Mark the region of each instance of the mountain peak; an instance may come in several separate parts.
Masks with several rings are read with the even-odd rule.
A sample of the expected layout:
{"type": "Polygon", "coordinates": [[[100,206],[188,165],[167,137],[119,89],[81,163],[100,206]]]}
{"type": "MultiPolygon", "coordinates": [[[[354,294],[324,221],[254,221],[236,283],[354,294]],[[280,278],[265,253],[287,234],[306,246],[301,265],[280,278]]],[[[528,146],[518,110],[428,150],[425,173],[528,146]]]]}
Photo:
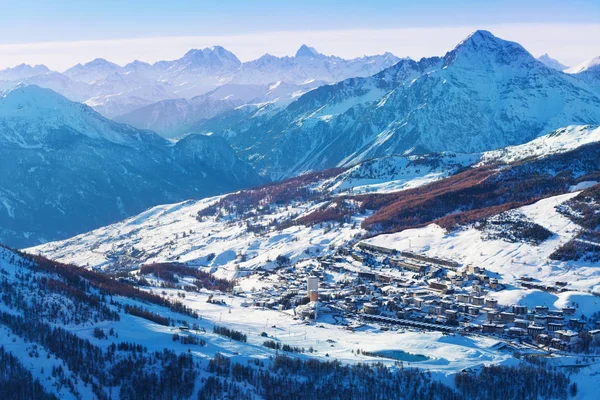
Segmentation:
{"type": "Polygon", "coordinates": [[[456,48],[460,48],[464,47],[475,46],[479,47],[484,46],[501,46],[505,43],[512,43],[503,40],[495,36],[490,32],[486,30],[477,30],[466,37],[463,41],[458,44],[456,48]]]}
{"type": "Polygon", "coordinates": [[[138,60],[134,60],[126,65],[125,67],[130,69],[131,68],[144,68],[151,67],[151,64],[138,60]]]}
{"type": "Polygon", "coordinates": [[[14,98],[18,97],[22,98],[36,96],[54,97],[59,98],[63,98],[65,97],[55,92],[50,89],[43,88],[39,86],[35,85],[18,84],[12,88],[3,92],[1,97],[4,99],[9,98],[14,98]]]}
{"type": "Polygon", "coordinates": [[[6,68],[0,71],[0,80],[18,80],[48,73],[50,70],[44,65],[31,65],[22,63],[12,68],[6,68]]]}
{"type": "Polygon", "coordinates": [[[575,66],[568,69],[565,72],[569,73],[574,74],[586,71],[591,70],[595,71],[600,70],[600,56],[599,56],[592,59],[575,66]]]}
{"type": "Polygon", "coordinates": [[[305,44],[303,44],[297,51],[295,56],[298,57],[317,57],[322,55],[316,51],[317,50],[312,47],[310,47],[305,44]]]}
{"type": "Polygon", "coordinates": [[[507,65],[519,61],[531,62],[534,59],[532,55],[518,43],[504,40],[495,36],[491,32],[484,30],[477,30],[471,34],[457,45],[454,49],[445,55],[445,65],[450,65],[462,60],[467,64],[480,63],[488,64],[492,62],[499,65],[507,65]]]}
{"type": "Polygon", "coordinates": [[[536,59],[544,64],[549,67],[560,71],[563,71],[569,68],[569,67],[561,63],[557,60],[549,56],[547,52],[536,59]]]}
{"type": "Polygon", "coordinates": [[[201,49],[191,49],[183,56],[181,60],[192,65],[196,66],[219,67],[238,67],[241,63],[237,56],[221,46],[213,46],[213,47],[201,49]]]}
{"type": "Polygon", "coordinates": [[[108,60],[101,58],[95,58],[95,59],[89,62],[84,65],[86,67],[97,67],[101,66],[118,67],[118,65],[108,61],[108,60]]]}
{"type": "Polygon", "coordinates": [[[61,95],[49,89],[43,88],[36,85],[30,85],[20,84],[2,93],[0,97],[0,116],[16,116],[35,115],[41,110],[50,110],[58,108],[63,105],[71,102],[61,95]]]}

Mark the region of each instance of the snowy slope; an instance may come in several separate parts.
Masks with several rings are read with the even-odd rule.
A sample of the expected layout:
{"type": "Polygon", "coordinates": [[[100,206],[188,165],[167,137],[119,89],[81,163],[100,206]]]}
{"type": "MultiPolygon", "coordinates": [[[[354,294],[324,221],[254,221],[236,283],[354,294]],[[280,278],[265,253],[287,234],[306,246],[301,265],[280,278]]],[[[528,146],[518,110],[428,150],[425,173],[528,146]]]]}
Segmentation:
{"type": "MultiPolygon", "coordinates": [[[[311,348],[312,352],[296,356],[303,359],[312,358],[325,361],[335,359],[345,364],[364,363],[380,363],[394,367],[394,360],[358,354],[356,348],[373,351],[393,349],[428,356],[425,361],[404,362],[403,368],[416,367],[436,373],[442,379],[465,368],[502,363],[512,363],[510,354],[496,350],[498,341],[491,338],[450,336],[435,332],[387,332],[368,326],[354,332],[325,319],[319,324],[308,324],[295,318],[291,310],[283,311],[243,306],[249,297],[232,296],[213,290],[184,291],[177,288],[161,288],[159,284],[167,282],[152,276],[145,276],[147,284],[140,291],[129,283],[116,282],[100,274],[59,266],[45,260],[32,260],[0,247],[0,281],[4,291],[17,297],[0,299],[0,338],[4,350],[15,356],[48,393],[53,393],[62,399],[97,398],[118,399],[129,389],[139,394],[142,386],[161,398],[191,398],[212,374],[207,362],[218,353],[242,364],[256,361],[268,363],[277,352],[263,346],[265,335],[274,340],[292,346],[311,348]],[[127,312],[125,307],[137,307],[174,322],[176,326],[167,326],[127,312]],[[248,342],[241,342],[213,333],[214,324],[244,332],[248,342]],[[187,307],[190,313],[184,314],[174,311],[171,306],[175,301],[187,307]],[[181,343],[186,336],[203,341],[197,344],[181,343]],[[183,324],[198,328],[183,333],[178,327],[183,324]],[[152,299],[140,300],[143,292],[154,294],[152,299]],[[224,303],[214,304],[206,301],[213,297],[224,303]],[[47,312],[32,313],[43,304],[47,312]],[[174,364],[164,363],[170,359],[174,360],[174,364]]],[[[190,278],[180,277],[180,284],[194,285],[190,278]]],[[[137,279],[135,273],[128,278],[137,279]]]]}
{"type": "Polygon", "coordinates": [[[598,69],[600,66],[600,56],[584,62],[580,64],[567,69],[565,72],[571,74],[576,74],[587,71],[592,70],[598,69]]]}
{"type": "Polygon", "coordinates": [[[459,169],[473,164],[479,160],[481,156],[477,154],[468,155],[452,153],[442,153],[417,156],[390,156],[364,161],[329,179],[320,184],[321,188],[338,193],[387,193],[421,186],[446,177],[454,173],[459,169]]]}
{"type": "MultiPolygon", "coordinates": [[[[596,262],[551,260],[550,255],[577,235],[582,228],[557,210],[558,206],[571,199],[592,182],[583,182],[562,194],[545,198],[505,213],[522,220],[537,224],[551,232],[547,239],[535,244],[528,241],[491,237],[472,223],[447,231],[434,224],[390,234],[366,238],[361,223],[373,213],[358,208],[361,197],[339,197],[352,192],[384,192],[383,196],[393,197],[392,187],[405,189],[435,180],[477,164],[483,159],[485,164],[509,163],[539,166],[535,160],[559,160],[572,163],[572,168],[561,168],[561,172],[578,174],[579,161],[587,162],[571,150],[598,147],[597,127],[568,127],[524,145],[482,155],[436,154],[425,156],[398,156],[366,161],[354,167],[325,173],[305,179],[300,178],[236,194],[155,207],[121,222],[73,238],[28,249],[30,253],[40,253],[58,260],[110,272],[138,269],[143,264],[158,262],[180,262],[212,272],[218,277],[235,278],[243,297],[216,297],[226,301],[225,306],[205,303],[212,292],[187,292],[182,302],[201,313],[204,323],[218,322],[248,334],[248,344],[210,340],[209,348],[236,357],[267,357],[271,354],[261,346],[263,333],[294,346],[311,346],[319,351],[309,357],[334,358],[346,363],[377,361],[356,353],[357,347],[368,351],[397,350],[424,355],[430,359],[404,364],[429,370],[450,381],[455,371],[496,363],[517,363],[509,351],[497,350],[505,341],[488,336],[474,335],[464,336],[402,330],[383,332],[368,324],[351,332],[339,326],[336,318],[324,314],[316,324],[301,322],[292,312],[250,306],[251,300],[279,294],[296,286],[270,270],[280,255],[289,257],[293,266],[292,275],[304,274],[304,268],[318,263],[316,257],[333,253],[342,246],[349,248],[360,239],[382,246],[454,260],[462,266],[473,265],[486,268],[488,276],[499,278],[504,290],[488,292],[487,297],[496,298],[503,308],[517,303],[529,306],[544,305],[555,308],[577,305],[576,315],[590,315],[599,310],[598,296],[592,294],[600,291],[600,265],[596,262]],[[286,224],[290,219],[298,221],[314,212],[335,207],[338,200],[355,210],[348,219],[314,224],[286,224]],[[523,288],[517,281],[525,275],[540,283],[568,282],[569,291],[558,293],[523,288]],[[296,200],[276,199],[293,191],[292,182],[306,182],[306,195],[296,200]],[[268,194],[254,208],[246,209],[245,203],[254,201],[261,190],[268,194]],[[207,212],[216,203],[224,205],[207,212]],[[221,202],[231,196],[233,203],[221,202]]],[[[595,366],[575,378],[585,394],[590,394],[584,380],[596,370],[595,366]]],[[[371,270],[347,256],[342,265],[360,271],[371,270]]],[[[343,282],[347,277],[345,272],[325,271],[327,278],[343,282]]],[[[556,362],[576,362],[569,355],[556,362]]],[[[405,272],[385,270],[405,278],[405,272]]],[[[409,190],[394,194],[400,200],[409,190]]],[[[496,171],[510,169],[511,165],[502,165],[496,171]]],[[[159,335],[141,335],[157,341],[159,335]]],[[[174,289],[159,289],[170,295],[174,289]]],[[[379,359],[389,365],[393,360],[379,359]]]]}
{"type": "Polygon", "coordinates": [[[600,128],[593,126],[571,126],[562,128],[521,145],[513,146],[481,153],[469,154],[447,153],[405,156],[396,155],[368,160],[349,168],[335,177],[325,180],[319,187],[335,192],[344,193],[386,193],[420,186],[446,177],[465,167],[473,165],[489,165],[497,163],[508,164],[520,161],[546,157],[567,152],[588,144],[600,142],[600,128]]]}
{"type": "MultiPolygon", "coordinates": [[[[371,243],[404,251],[411,251],[437,257],[456,260],[465,265],[476,265],[497,273],[504,282],[514,285],[519,277],[528,276],[544,282],[565,281],[584,292],[600,284],[600,265],[583,262],[570,262],[550,261],[549,256],[563,244],[572,239],[581,228],[555,210],[556,206],[577,195],[578,191],[544,199],[534,204],[519,208],[515,211],[552,232],[553,236],[538,246],[522,242],[510,243],[500,239],[487,239],[474,227],[470,226],[452,232],[448,232],[434,224],[422,228],[406,230],[398,233],[378,236],[367,241],[371,243]]],[[[596,301],[591,295],[586,301],[596,305],[596,301]]],[[[563,297],[555,296],[555,303],[563,297]]]]}
{"type": "MultiPolygon", "coordinates": [[[[330,245],[340,245],[361,231],[359,225],[361,218],[357,218],[358,224],[349,224],[343,230],[322,228],[298,226],[278,231],[271,231],[266,236],[249,233],[245,225],[236,223],[228,217],[219,220],[207,219],[199,222],[196,218],[197,213],[219,199],[217,197],[200,200],[155,207],[127,220],[61,242],[49,243],[29,250],[34,253],[46,254],[59,261],[110,269],[115,261],[125,265],[146,262],[159,262],[175,260],[193,265],[207,265],[215,269],[217,276],[232,278],[238,268],[254,269],[264,265],[272,265],[278,255],[288,255],[293,261],[309,257],[309,253],[318,254],[327,252],[330,245]],[[246,261],[240,261],[241,254],[245,255],[246,261]]],[[[263,225],[292,213],[305,213],[319,205],[301,204],[277,207],[257,223],[263,225]]]]}
{"type": "Polygon", "coordinates": [[[584,145],[600,141],[600,128],[596,126],[571,126],[562,128],[524,144],[515,146],[510,146],[502,149],[489,151],[482,154],[481,159],[481,163],[488,163],[499,162],[508,163],[531,158],[545,157],[550,155],[564,153],[584,145]]]}
{"type": "MultiPolygon", "coordinates": [[[[323,195],[313,200],[304,199],[281,205],[263,205],[257,217],[247,217],[228,210],[216,217],[197,218],[197,213],[218,202],[220,197],[156,207],[130,219],[64,241],[42,245],[31,250],[62,261],[109,268],[116,261],[120,264],[177,260],[214,267],[218,274],[233,276],[237,267],[253,269],[270,263],[279,255],[288,255],[294,260],[330,251],[330,245],[339,245],[349,241],[357,234],[366,233],[358,224],[371,214],[354,211],[351,220],[341,224],[298,225],[277,229],[273,222],[291,218],[297,220],[325,207],[335,207],[328,200],[359,193],[386,193],[418,187],[440,180],[468,166],[522,163],[526,166],[537,158],[545,159],[593,143],[597,146],[600,141],[599,128],[579,127],[568,127],[538,139],[528,144],[491,152],[482,155],[436,154],[427,156],[391,157],[366,161],[351,168],[334,171],[310,183],[310,190],[323,195]]],[[[547,199],[541,215],[533,219],[549,218],[556,213],[548,208],[548,204],[556,204],[573,196],[569,194],[551,201],[547,199]]],[[[565,226],[549,227],[551,231],[569,231],[573,236],[578,228],[575,224],[559,216],[557,220],[566,220],[565,226]]],[[[546,252],[535,254],[545,261],[561,242],[569,239],[565,236],[553,242],[546,252]]],[[[574,159],[570,161],[576,169],[578,160],[574,159]]],[[[493,262],[502,265],[504,257],[493,262]]],[[[580,190],[584,188],[583,184],[571,189],[580,190]]],[[[518,248],[533,251],[525,245],[518,248]]],[[[466,247],[470,240],[464,240],[466,247]]]]}

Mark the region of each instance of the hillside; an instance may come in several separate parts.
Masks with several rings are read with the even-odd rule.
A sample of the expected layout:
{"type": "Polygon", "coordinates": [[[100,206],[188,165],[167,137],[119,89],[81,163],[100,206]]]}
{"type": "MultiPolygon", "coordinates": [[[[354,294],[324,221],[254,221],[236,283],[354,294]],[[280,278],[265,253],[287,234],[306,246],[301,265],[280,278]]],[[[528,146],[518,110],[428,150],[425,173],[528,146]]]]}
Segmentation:
{"type": "MultiPolygon", "coordinates": [[[[515,386],[547,392],[546,398],[569,389],[585,399],[593,390],[587,383],[599,367],[588,355],[598,354],[598,345],[579,332],[580,340],[559,354],[528,337],[514,338],[505,324],[489,325],[495,315],[512,315],[513,307],[527,307],[527,318],[538,318],[537,307],[548,307],[555,319],[594,330],[600,282],[596,236],[591,235],[599,180],[600,145],[597,127],[574,126],[563,128],[525,144],[480,154],[464,155],[449,153],[414,156],[399,156],[368,160],[353,167],[327,170],[221,196],[155,207],[124,221],[65,240],[27,249],[28,253],[40,254],[99,272],[118,275],[154,293],[171,294],[203,317],[198,325],[215,330],[213,335],[200,334],[210,355],[201,398],[219,398],[225,384],[237,383],[227,388],[242,397],[257,393],[266,398],[277,398],[281,394],[270,385],[282,384],[280,372],[292,364],[297,378],[285,382],[291,388],[308,377],[345,393],[341,398],[355,398],[363,386],[336,385],[337,379],[322,381],[299,363],[301,359],[318,368],[331,368],[331,364],[314,364],[334,359],[339,372],[357,371],[357,363],[381,362],[391,368],[389,377],[410,385],[403,373],[413,374],[412,366],[432,373],[433,385],[450,380],[465,398],[476,393],[504,396],[475,383],[489,374],[511,374],[525,380],[515,386]],[[310,276],[319,278],[319,301],[307,303],[306,283],[310,276]],[[434,314],[439,304],[449,304],[460,317],[458,322],[434,314]],[[464,312],[461,296],[480,299],[487,307],[477,306],[478,313],[464,312]],[[570,377],[574,390],[558,365],[586,364],[570,377]],[[267,377],[251,389],[239,382],[254,382],[258,373],[267,377]],[[258,369],[240,371],[237,363],[255,363],[258,369]],[[478,274],[467,273],[462,284],[454,278],[476,267],[478,274]],[[378,310],[370,319],[364,310],[367,305],[378,310]],[[231,342],[217,341],[214,335],[230,335],[231,342]],[[503,334],[489,333],[488,326],[502,328],[503,334]],[[446,292],[433,289],[436,284],[450,287],[446,292]],[[559,373],[547,379],[530,380],[551,373],[559,373]],[[233,290],[230,297],[218,292],[226,288],[233,290]],[[285,355],[266,361],[275,351],[285,355]]],[[[385,394],[387,378],[370,389],[385,394]]],[[[193,357],[206,354],[203,348],[191,352],[193,357]]],[[[442,386],[435,393],[446,393],[442,386]]]]}
{"type": "MultiPolygon", "coordinates": [[[[235,277],[237,270],[273,266],[278,256],[284,255],[294,261],[327,254],[362,237],[371,237],[390,232],[407,232],[411,235],[419,235],[418,230],[434,226],[442,232],[458,232],[509,210],[522,208],[549,198],[550,204],[564,202],[581,190],[600,181],[598,174],[598,127],[568,127],[539,138],[530,143],[477,155],[458,155],[454,154],[389,158],[367,161],[349,169],[335,169],[294,178],[277,183],[220,197],[156,207],[136,217],[60,242],[47,244],[29,250],[60,260],[112,270],[127,269],[146,262],[176,261],[208,266],[220,276],[235,277]]],[[[540,262],[549,263],[562,272],[579,263],[553,261],[549,256],[572,236],[554,242],[540,262]]],[[[573,233],[582,229],[577,220],[565,223],[573,233]]],[[[496,265],[497,259],[478,260],[483,265],[496,265]]],[[[589,286],[594,287],[598,278],[594,271],[589,286]]],[[[458,250],[451,258],[467,257],[458,250]]],[[[519,244],[519,251],[530,251],[519,244]]],[[[548,218],[556,213],[548,209],[548,218]]],[[[528,235],[516,242],[529,240],[528,235]]],[[[475,235],[485,235],[475,229],[475,235]]],[[[555,227],[551,234],[558,234],[555,227]]]]}
{"type": "Polygon", "coordinates": [[[140,212],[151,206],[167,202],[213,195],[260,183],[261,179],[249,166],[238,159],[233,151],[222,139],[196,135],[174,144],[149,131],[140,130],[108,120],[83,104],[75,103],[50,90],[32,86],[20,86],[0,96],[0,163],[3,173],[0,178],[0,238],[7,244],[22,247],[67,237],[107,224],[140,212]]]}

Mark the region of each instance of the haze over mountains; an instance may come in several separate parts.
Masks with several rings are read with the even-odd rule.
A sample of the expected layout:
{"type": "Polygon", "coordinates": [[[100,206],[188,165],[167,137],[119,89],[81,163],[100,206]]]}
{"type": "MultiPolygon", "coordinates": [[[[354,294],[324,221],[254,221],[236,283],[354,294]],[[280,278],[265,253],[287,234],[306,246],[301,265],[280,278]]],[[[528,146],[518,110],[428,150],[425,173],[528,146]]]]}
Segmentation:
{"type": "MultiPolygon", "coordinates": [[[[400,59],[389,53],[346,60],[338,57],[321,54],[304,44],[293,57],[277,57],[267,54],[256,60],[242,63],[234,54],[220,46],[198,50],[192,49],[179,59],[170,61],[161,61],[151,64],[136,60],[123,67],[99,58],[84,64],[78,64],[61,73],[51,71],[44,66],[21,65],[0,71],[0,88],[8,89],[18,83],[33,84],[52,89],[75,101],[84,102],[102,114],[110,118],[125,114],[152,103],[168,99],[189,99],[206,93],[226,83],[242,85],[266,85],[281,81],[293,85],[300,85],[312,81],[331,83],[355,76],[369,76],[396,63],[400,59]]],[[[259,97],[262,93],[258,91],[254,97],[259,97]]]]}

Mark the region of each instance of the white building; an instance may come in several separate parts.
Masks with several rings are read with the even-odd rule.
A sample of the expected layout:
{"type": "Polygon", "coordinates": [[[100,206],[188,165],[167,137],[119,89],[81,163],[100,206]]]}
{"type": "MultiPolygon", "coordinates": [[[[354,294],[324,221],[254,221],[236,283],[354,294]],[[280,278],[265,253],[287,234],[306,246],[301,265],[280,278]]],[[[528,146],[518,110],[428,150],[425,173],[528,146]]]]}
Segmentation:
{"type": "Polygon", "coordinates": [[[315,276],[309,276],[307,279],[307,295],[310,296],[311,292],[317,292],[318,294],[319,284],[319,277],[315,276]]]}

